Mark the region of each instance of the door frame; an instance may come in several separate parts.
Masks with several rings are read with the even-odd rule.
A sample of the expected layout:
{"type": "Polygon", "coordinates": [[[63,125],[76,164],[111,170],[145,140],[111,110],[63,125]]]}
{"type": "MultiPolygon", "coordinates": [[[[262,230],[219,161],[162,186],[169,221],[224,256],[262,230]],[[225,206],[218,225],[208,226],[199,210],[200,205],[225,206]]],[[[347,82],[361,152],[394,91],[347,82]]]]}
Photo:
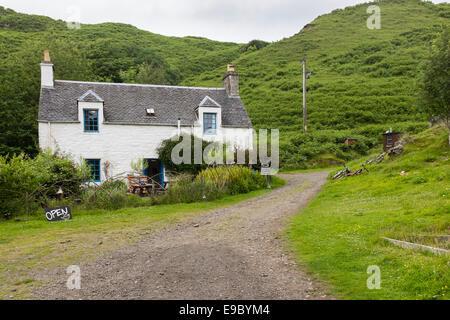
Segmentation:
{"type": "Polygon", "coordinates": [[[165,173],[164,166],[163,162],[159,159],[155,158],[147,158],[143,160],[146,162],[147,166],[144,170],[143,173],[144,175],[149,176],[148,174],[149,164],[150,161],[158,161],[159,165],[159,181],[158,181],[164,188],[165,184],[165,173]]]}

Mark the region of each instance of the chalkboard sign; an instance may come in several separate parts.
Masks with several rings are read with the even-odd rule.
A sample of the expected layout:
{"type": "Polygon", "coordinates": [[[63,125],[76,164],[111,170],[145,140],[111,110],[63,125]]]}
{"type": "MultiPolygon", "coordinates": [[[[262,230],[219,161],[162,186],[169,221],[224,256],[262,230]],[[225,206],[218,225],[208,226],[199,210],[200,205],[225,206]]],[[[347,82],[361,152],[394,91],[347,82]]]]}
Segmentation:
{"type": "Polygon", "coordinates": [[[70,207],[65,207],[49,208],[45,209],[46,215],[47,220],[51,222],[71,220],[72,216],[70,207]]]}

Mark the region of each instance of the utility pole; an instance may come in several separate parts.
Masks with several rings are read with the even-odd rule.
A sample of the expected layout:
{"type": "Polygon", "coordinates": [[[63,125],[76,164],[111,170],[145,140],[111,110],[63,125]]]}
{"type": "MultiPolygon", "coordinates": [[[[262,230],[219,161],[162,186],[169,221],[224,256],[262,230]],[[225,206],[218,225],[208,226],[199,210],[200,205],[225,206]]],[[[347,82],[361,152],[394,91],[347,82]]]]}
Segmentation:
{"type": "Polygon", "coordinates": [[[307,131],[307,91],[306,82],[307,78],[306,65],[306,54],[302,62],[303,64],[303,132],[306,133],[307,131]]]}

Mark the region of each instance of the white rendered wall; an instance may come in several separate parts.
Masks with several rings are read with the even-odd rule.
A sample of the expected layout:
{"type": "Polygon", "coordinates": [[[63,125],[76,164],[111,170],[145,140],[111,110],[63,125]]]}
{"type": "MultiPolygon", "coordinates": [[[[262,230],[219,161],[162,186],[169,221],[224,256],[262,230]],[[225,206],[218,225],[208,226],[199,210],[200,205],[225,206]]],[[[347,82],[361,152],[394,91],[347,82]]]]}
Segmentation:
{"type": "MultiPolygon", "coordinates": [[[[73,160],[79,163],[83,159],[101,159],[101,179],[105,181],[105,175],[103,171],[104,164],[107,160],[111,165],[109,174],[113,176],[120,174],[131,174],[131,163],[141,159],[158,159],[157,149],[163,141],[178,134],[177,126],[118,125],[107,124],[103,123],[103,112],[100,105],[87,104],[82,106],[92,109],[99,108],[99,133],[85,133],[83,121],[76,123],[39,123],[39,142],[40,148],[63,152],[70,155],[73,160]]],[[[240,148],[247,148],[252,134],[252,129],[240,128],[221,128],[219,136],[203,136],[206,141],[218,141],[223,138],[241,140],[240,148]]],[[[183,127],[181,132],[189,134],[193,132],[198,136],[202,136],[202,127],[198,126],[194,128],[183,127]]]]}
{"type": "Polygon", "coordinates": [[[83,159],[101,159],[101,171],[102,181],[106,179],[103,170],[104,166],[103,164],[107,161],[111,164],[110,173],[113,176],[120,174],[128,174],[132,172],[131,167],[131,163],[141,159],[153,159],[158,158],[156,150],[162,141],[177,134],[177,127],[137,126],[113,125],[102,125],[98,133],[84,133],[83,122],[70,124],[66,123],[39,123],[39,138],[40,148],[63,152],[70,155],[73,160],[79,162],[83,159]]]}
{"type": "Polygon", "coordinates": [[[253,145],[251,137],[252,137],[252,129],[244,128],[236,128],[222,127],[222,117],[220,108],[210,107],[202,107],[198,109],[198,118],[196,124],[194,128],[194,135],[200,137],[207,141],[215,141],[222,142],[239,147],[242,149],[251,149],[253,145]],[[217,124],[216,135],[203,134],[203,118],[204,113],[216,113],[217,124]]]}

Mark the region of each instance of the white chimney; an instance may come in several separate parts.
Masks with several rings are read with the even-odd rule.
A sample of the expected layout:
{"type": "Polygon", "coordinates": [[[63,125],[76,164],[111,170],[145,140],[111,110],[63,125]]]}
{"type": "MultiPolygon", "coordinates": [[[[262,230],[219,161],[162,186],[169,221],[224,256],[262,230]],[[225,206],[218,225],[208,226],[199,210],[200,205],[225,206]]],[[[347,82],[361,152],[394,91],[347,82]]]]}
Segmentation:
{"type": "Polygon", "coordinates": [[[48,50],[44,50],[44,59],[42,63],[40,64],[41,68],[41,87],[52,88],[54,87],[54,66],[51,61],[50,59],[50,55],[48,50]]]}

